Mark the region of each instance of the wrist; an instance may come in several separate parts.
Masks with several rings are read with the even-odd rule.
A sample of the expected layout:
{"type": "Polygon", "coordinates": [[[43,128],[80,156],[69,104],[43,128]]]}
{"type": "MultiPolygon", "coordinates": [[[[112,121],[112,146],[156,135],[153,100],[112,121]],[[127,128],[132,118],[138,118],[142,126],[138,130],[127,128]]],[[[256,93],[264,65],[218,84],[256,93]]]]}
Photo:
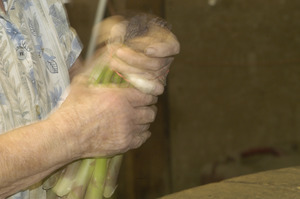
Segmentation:
{"type": "Polygon", "coordinates": [[[54,128],[56,133],[57,134],[59,139],[58,141],[61,147],[61,151],[64,155],[64,159],[69,162],[79,159],[81,156],[80,152],[77,139],[78,135],[79,128],[75,120],[70,117],[69,114],[58,113],[54,113],[45,121],[54,128]]]}

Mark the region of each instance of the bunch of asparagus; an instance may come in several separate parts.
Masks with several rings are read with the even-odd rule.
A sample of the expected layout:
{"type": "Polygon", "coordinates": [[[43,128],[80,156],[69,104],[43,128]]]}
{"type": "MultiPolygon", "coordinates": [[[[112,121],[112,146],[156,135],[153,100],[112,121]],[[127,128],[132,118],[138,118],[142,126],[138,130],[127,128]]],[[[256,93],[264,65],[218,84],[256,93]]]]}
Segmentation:
{"type": "MultiPolygon", "coordinates": [[[[42,187],[46,192],[47,199],[55,199],[59,198],[74,199],[95,199],[110,198],[113,194],[117,186],[117,179],[122,160],[123,155],[118,155],[111,158],[104,158],[86,159],[75,161],[51,176],[45,181],[42,187]]],[[[113,84],[122,87],[128,87],[133,86],[144,92],[149,92],[152,88],[151,83],[143,79],[138,79],[138,77],[124,74],[124,76],[110,69],[108,65],[104,64],[109,62],[107,62],[99,60],[94,68],[90,78],[90,84],[101,84],[108,85],[113,84]],[[125,75],[126,81],[124,78],[125,75]]],[[[139,42],[134,42],[134,38],[147,35],[152,28],[156,26],[163,28],[168,28],[167,23],[163,20],[159,18],[144,14],[129,18],[127,27],[124,39],[123,44],[137,51],[143,50],[143,46],[139,46],[139,42]]]]}

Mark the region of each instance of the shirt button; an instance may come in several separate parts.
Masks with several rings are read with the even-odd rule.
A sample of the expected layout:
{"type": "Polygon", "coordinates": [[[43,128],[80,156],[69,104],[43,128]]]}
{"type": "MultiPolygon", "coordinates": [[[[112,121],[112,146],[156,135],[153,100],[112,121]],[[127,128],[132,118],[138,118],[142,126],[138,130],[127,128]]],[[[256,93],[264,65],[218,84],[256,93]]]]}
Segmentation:
{"type": "Polygon", "coordinates": [[[26,51],[22,48],[18,48],[17,51],[17,55],[19,60],[23,60],[26,59],[26,51]]]}

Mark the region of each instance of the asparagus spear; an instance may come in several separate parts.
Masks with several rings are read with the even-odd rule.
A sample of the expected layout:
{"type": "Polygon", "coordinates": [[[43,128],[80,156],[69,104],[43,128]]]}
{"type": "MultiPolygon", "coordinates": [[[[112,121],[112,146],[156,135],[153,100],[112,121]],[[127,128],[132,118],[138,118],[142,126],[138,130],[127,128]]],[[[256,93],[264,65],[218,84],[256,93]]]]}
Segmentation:
{"type": "Polygon", "coordinates": [[[103,197],[104,184],[105,182],[106,177],[107,165],[108,159],[106,158],[100,158],[96,160],[94,172],[91,179],[86,192],[84,199],[102,199],[103,197]]]}
{"type": "Polygon", "coordinates": [[[64,168],[62,169],[61,169],[53,174],[47,179],[45,181],[42,185],[42,187],[44,190],[48,190],[54,187],[57,183],[60,178],[61,174],[62,176],[65,171],[65,168],[64,168]]]}
{"type": "Polygon", "coordinates": [[[73,184],[75,180],[76,174],[78,172],[81,161],[77,161],[67,166],[64,171],[61,177],[58,181],[56,185],[53,187],[52,191],[61,197],[66,195],[71,191],[73,184]]]}
{"type": "Polygon", "coordinates": [[[108,169],[105,183],[103,195],[106,198],[111,198],[114,193],[117,187],[117,180],[123,157],[123,155],[117,155],[112,158],[109,163],[109,169],[108,169]]]}
{"type": "Polygon", "coordinates": [[[88,183],[89,182],[94,171],[95,165],[95,159],[85,159],[81,161],[80,167],[76,176],[71,190],[67,197],[67,199],[83,199],[86,192],[86,190],[88,183]]]}

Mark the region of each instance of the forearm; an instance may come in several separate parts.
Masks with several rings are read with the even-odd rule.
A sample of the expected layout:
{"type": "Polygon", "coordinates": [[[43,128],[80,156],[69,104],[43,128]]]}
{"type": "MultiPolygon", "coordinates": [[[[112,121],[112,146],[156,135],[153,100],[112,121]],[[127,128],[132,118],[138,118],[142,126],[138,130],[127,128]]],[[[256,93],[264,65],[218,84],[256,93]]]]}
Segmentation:
{"type": "MultiPolygon", "coordinates": [[[[8,132],[0,136],[0,198],[6,197],[16,192],[40,181],[52,172],[73,160],[72,155],[67,153],[69,142],[66,142],[66,132],[62,133],[54,122],[50,119],[43,121],[8,132]]],[[[64,131],[68,131],[66,127],[64,131]]]]}

